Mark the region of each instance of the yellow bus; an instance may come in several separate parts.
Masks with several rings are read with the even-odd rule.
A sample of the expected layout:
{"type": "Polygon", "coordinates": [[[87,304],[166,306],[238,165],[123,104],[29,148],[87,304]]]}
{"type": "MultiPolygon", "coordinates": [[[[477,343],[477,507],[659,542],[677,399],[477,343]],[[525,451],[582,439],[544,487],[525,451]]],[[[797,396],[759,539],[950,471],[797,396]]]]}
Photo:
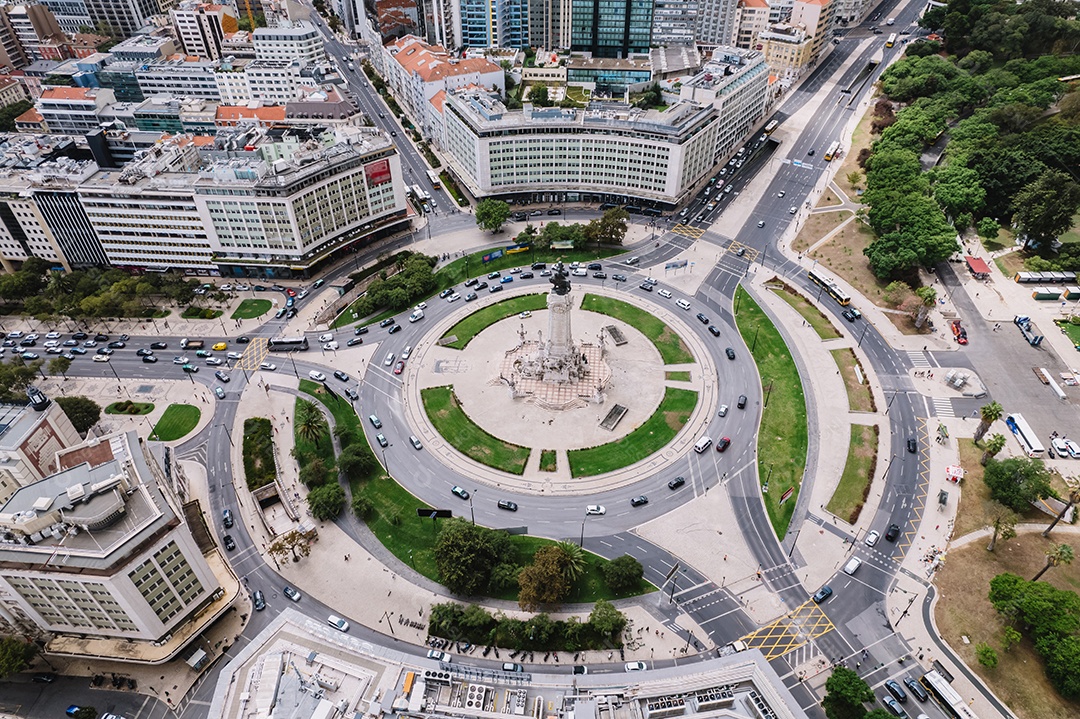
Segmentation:
{"type": "Polygon", "coordinates": [[[830,161],[837,157],[839,153],[840,147],[840,143],[837,141],[831,144],[827,150],[824,156],[825,161],[830,161]]]}
{"type": "Polygon", "coordinates": [[[890,48],[894,47],[897,37],[896,33],[893,33],[888,36],[885,45],[886,48],[890,48]]]}

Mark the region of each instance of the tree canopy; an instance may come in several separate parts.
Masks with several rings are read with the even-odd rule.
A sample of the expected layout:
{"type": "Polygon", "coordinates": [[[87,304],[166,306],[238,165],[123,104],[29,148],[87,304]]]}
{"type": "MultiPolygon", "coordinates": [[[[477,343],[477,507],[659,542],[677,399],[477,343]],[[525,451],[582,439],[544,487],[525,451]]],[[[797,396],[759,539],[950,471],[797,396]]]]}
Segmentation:
{"type": "Polygon", "coordinates": [[[1050,474],[1042,460],[1019,457],[1001,460],[991,459],[986,464],[984,480],[990,490],[992,498],[1007,507],[1018,513],[1026,511],[1037,500],[1048,497],[1051,493],[1050,474]]]}
{"type": "Polygon", "coordinates": [[[37,650],[35,644],[11,637],[0,638],[0,677],[5,677],[23,671],[36,654],[37,650]]]}
{"type": "Polygon", "coordinates": [[[84,436],[91,427],[100,419],[101,407],[94,401],[84,396],[56,397],[57,403],[68,417],[77,431],[84,436]]]}
{"type": "Polygon", "coordinates": [[[434,549],[435,560],[441,582],[454,593],[464,595],[478,595],[487,590],[493,570],[496,566],[512,557],[513,551],[507,533],[474,525],[462,518],[451,518],[441,522],[434,549]]]}
{"type": "Polygon", "coordinates": [[[504,201],[491,198],[487,198],[478,203],[475,210],[475,218],[478,227],[491,232],[497,232],[506,222],[510,215],[509,205],[504,201]]]}
{"type": "Polygon", "coordinates": [[[874,699],[874,695],[868,684],[854,671],[844,666],[837,666],[825,683],[826,693],[822,705],[828,719],[863,719],[868,712],[862,705],[874,699]]]}
{"type": "Polygon", "coordinates": [[[567,573],[569,558],[566,552],[558,545],[547,545],[542,547],[535,553],[532,564],[522,569],[518,575],[519,589],[519,605],[523,610],[534,611],[543,605],[556,605],[570,595],[571,583],[567,573]]]}

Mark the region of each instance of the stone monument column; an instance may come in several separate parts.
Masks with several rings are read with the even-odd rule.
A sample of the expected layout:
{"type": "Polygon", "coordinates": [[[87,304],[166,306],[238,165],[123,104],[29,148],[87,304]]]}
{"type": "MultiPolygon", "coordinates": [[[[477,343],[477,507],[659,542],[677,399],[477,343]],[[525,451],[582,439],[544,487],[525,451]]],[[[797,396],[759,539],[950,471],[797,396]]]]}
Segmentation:
{"type": "Polygon", "coordinates": [[[574,351],[571,335],[571,318],[572,296],[568,294],[549,293],[547,300],[549,315],[548,339],[546,345],[546,354],[548,358],[563,360],[574,351]]]}

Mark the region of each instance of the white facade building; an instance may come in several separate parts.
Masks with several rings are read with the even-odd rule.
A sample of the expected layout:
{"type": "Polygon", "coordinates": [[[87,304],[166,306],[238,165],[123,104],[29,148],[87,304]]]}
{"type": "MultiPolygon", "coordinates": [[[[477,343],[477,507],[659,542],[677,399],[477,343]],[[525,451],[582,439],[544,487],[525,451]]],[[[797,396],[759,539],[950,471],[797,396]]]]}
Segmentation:
{"type": "Polygon", "coordinates": [[[140,88],[145,96],[162,94],[205,98],[217,102],[221,100],[215,76],[215,64],[208,60],[190,61],[183,58],[174,58],[148,63],[136,71],[135,76],[140,88]]]}
{"type": "Polygon", "coordinates": [[[115,92],[107,88],[86,88],[58,86],[44,88],[35,105],[50,132],[57,134],[72,134],[83,135],[92,130],[97,128],[100,122],[99,115],[106,106],[115,102],[115,92]]]}
{"type": "Polygon", "coordinates": [[[477,92],[460,91],[448,93],[444,102],[446,149],[454,170],[476,197],[497,196],[528,201],[594,201],[662,208],[674,207],[713,166],[719,116],[713,107],[692,102],[679,103],[662,112],[640,110],[621,103],[593,103],[585,110],[534,107],[527,103],[523,111],[508,112],[498,100],[477,92]]]}
{"type": "Polygon", "coordinates": [[[254,31],[253,37],[256,59],[281,61],[298,60],[304,67],[319,64],[325,56],[322,37],[317,28],[307,22],[299,22],[290,27],[259,28],[254,31]]]}
{"type": "Polygon", "coordinates": [[[56,452],[80,444],[82,440],[67,416],[57,403],[51,402],[44,410],[40,411],[21,405],[0,405],[0,504],[4,503],[20,488],[44,479],[59,470],[56,460],[56,452]]]}
{"type": "Polygon", "coordinates": [[[174,29],[185,53],[215,60],[223,58],[222,44],[224,36],[237,31],[238,25],[235,7],[228,5],[203,3],[196,0],[188,0],[175,7],[170,13],[174,29]]]}
{"type": "Polygon", "coordinates": [[[715,157],[717,161],[730,155],[765,115],[768,97],[769,69],[761,52],[746,51],[724,46],[714,51],[712,58],[692,80],[683,84],[679,93],[682,99],[710,105],[716,109],[720,117],[716,139],[715,157]]]}

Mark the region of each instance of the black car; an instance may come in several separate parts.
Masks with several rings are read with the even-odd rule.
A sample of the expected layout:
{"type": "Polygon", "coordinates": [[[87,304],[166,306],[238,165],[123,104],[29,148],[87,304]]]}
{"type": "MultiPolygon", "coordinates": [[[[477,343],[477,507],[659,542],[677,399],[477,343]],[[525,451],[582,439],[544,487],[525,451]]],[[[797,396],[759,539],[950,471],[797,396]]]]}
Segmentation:
{"type": "Polygon", "coordinates": [[[50,683],[54,682],[57,676],[55,673],[37,673],[32,676],[32,681],[36,683],[50,683]]]}
{"type": "Polygon", "coordinates": [[[151,355],[146,355],[142,357],[142,362],[151,364],[158,362],[158,357],[151,355]]]}
{"type": "Polygon", "coordinates": [[[479,282],[478,278],[472,278],[465,281],[464,284],[465,287],[473,287],[479,282]]]}
{"type": "Polygon", "coordinates": [[[926,702],[929,698],[927,693],[919,683],[919,682],[909,677],[905,677],[903,683],[915,698],[920,702],[926,702]]]}
{"type": "Polygon", "coordinates": [[[336,378],[343,382],[349,382],[350,380],[349,376],[345,373],[339,370],[333,372],[333,374],[336,378]]]}
{"type": "Polygon", "coordinates": [[[73,334],[71,339],[80,340],[84,340],[88,338],[87,333],[79,331],[73,334]]]}
{"type": "Polygon", "coordinates": [[[266,606],[265,598],[263,592],[260,590],[256,590],[253,594],[253,607],[255,611],[262,611],[266,606]]]}
{"type": "Polygon", "coordinates": [[[223,526],[226,528],[230,528],[234,526],[234,518],[231,509],[224,509],[222,513],[223,526]]]}
{"type": "Polygon", "coordinates": [[[668,484],[669,489],[673,490],[677,489],[685,484],[685,477],[679,476],[669,481],[668,484]]]}
{"type": "Polygon", "coordinates": [[[350,388],[346,388],[345,393],[351,401],[359,401],[359,396],[355,389],[350,388]]]}
{"type": "Polygon", "coordinates": [[[719,329],[715,326],[710,325],[708,328],[709,332],[715,337],[719,337],[721,333],[719,329]]]}
{"type": "Polygon", "coordinates": [[[555,216],[560,215],[562,214],[562,210],[558,209],[550,209],[552,210],[548,210],[547,214],[550,216],[555,216]]]}
{"type": "Polygon", "coordinates": [[[400,325],[395,324],[395,325],[390,326],[388,330],[388,334],[393,334],[402,330],[402,326],[400,325]]]}
{"type": "Polygon", "coordinates": [[[251,342],[250,337],[246,336],[241,336],[235,339],[238,344],[247,344],[251,342]]]}
{"type": "Polygon", "coordinates": [[[262,285],[255,285],[253,288],[254,291],[258,291],[260,292],[267,291],[267,287],[262,285]]]}
{"type": "Polygon", "coordinates": [[[744,409],[747,403],[747,399],[746,395],[740,395],[737,402],[737,407],[740,409],[744,409]]]}
{"type": "Polygon", "coordinates": [[[604,280],[607,279],[607,274],[603,272],[594,272],[593,274],[593,278],[598,279],[604,280]]]}
{"type": "Polygon", "coordinates": [[[830,586],[825,585],[812,596],[813,602],[820,604],[830,597],[834,593],[830,586]]]}
{"type": "Polygon", "coordinates": [[[630,502],[631,506],[634,507],[642,506],[648,503],[648,498],[644,495],[640,495],[631,499],[630,502]]]}
{"type": "Polygon", "coordinates": [[[106,334],[102,333],[97,333],[93,339],[98,342],[108,341],[110,337],[106,334]]]}
{"type": "Polygon", "coordinates": [[[903,703],[907,701],[907,696],[903,689],[897,681],[889,679],[891,680],[886,681],[884,685],[887,691],[895,697],[899,702],[903,703]]]}
{"type": "Polygon", "coordinates": [[[842,312],[842,316],[848,321],[852,323],[856,322],[856,317],[851,310],[846,309],[842,312]]]}
{"type": "Polygon", "coordinates": [[[488,288],[489,284],[485,281],[480,281],[475,285],[474,290],[479,291],[488,288]]]}
{"type": "Polygon", "coordinates": [[[358,326],[354,328],[354,335],[362,335],[368,333],[369,328],[365,326],[358,326]]]}
{"type": "Polygon", "coordinates": [[[103,347],[96,350],[96,354],[101,355],[112,355],[114,352],[114,350],[108,347],[103,347]]]}
{"type": "Polygon", "coordinates": [[[363,343],[363,339],[359,337],[354,337],[347,341],[347,346],[352,347],[363,343]]]}
{"type": "Polygon", "coordinates": [[[20,341],[19,345],[26,347],[31,347],[36,346],[36,340],[29,338],[25,338],[20,341]]]}
{"type": "Polygon", "coordinates": [[[586,268],[590,271],[598,271],[602,270],[602,263],[589,263],[586,268]]]}
{"type": "Polygon", "coordinates": [[[141,348],[136,351],[136,355],[142,357],[148,356],[153,354],[153,350],[146,348],[141,348]]]}
{"type": "Polygon", "coordinates": [[[379,324],[379,328],[386,328],[392,326],[396,324],[396,319],[391,317],[383,320],[379,324]]]}
{"type": "Polygon", "coordinates": [[[704,324],[708,325],[710,324],[710,320],[707,316],[702,313],[698,313],[696,316],[698,320],[704,324]]]}
{"type": "Polygon", "coordinates": [[[286,312],[286,319],[292,319],[297,315],[297,311],[295,307],[289,307],[286,312]]]}
{"type": "Polygon", "coordinates": [[[122,341],[113,341],[108,344],[108,347],[114,349],[122,349],[126,347],[126,343],[122,341]]]}
{"type": "Polygon", "coordinates": [[[643,283],[639,285],[640,289],[641,289],[648,292],[652,292],[653,290],[653,286],[649,283],[643,283]]]}
{"type": "Polygon", "coordinates": [[[726,355],[729,360],[735,360],[736,357],[733,348],[729,347],[724,350],[726,355]]]}
{"type": "Polygon", "coordinates": [[[236,546],[235,542],[231,536],[227,534],[223,538],[223,542],[224,546],[227,551],[231,551],[235,550],[236,546]]]}
{"type": "Polygon", "coordinates": [[[487,275],[487,279],[493,279],[500,278],[501,276],[501,272],[497,271],[492,271],[487,275]]]}
{"type": "Polygon", "coordinates": [[[150,349],[155,350],[164,350],[168,347],[167,343],[163,342],[155,342],[150,345],[150,349]]]}
{"type": "Polygon", "coordinates": [[[909,438],[906,443],[907,449],[910,453],[916,453],[918,449],[917,442],[915,438],[909,438]]]}
{"type": "Polygon", "coordinates": [[[515,502],[508,500],[499,500],[497,504],[499,508],[504,510],[516,512],[518,510],[518,506],[515,502]]]}
{"type": "Polygon", "coordinates": [[[898,538],[900,531],[900,526],[894,523],[889,525],[889,527],[884,537],[889,541],[894,541],[898,538]]]}
{"type": "Polygon", "coordinates": [[[546,269],[546,263],[542,262],[534,262],[531,266],[531,270],[542,270],[546,269]]]}
{"type": "Polygon", "coordinates": [[[122,341],[126,342],[130,340],[130,336],[125,333],[120,335],[118,339],[122,341]]]}
{"type": "Polygon", "coordinates": [[[532,279],[536,275],[531,271],[525,271],[519,274],[519,279],[532,279]]]}

